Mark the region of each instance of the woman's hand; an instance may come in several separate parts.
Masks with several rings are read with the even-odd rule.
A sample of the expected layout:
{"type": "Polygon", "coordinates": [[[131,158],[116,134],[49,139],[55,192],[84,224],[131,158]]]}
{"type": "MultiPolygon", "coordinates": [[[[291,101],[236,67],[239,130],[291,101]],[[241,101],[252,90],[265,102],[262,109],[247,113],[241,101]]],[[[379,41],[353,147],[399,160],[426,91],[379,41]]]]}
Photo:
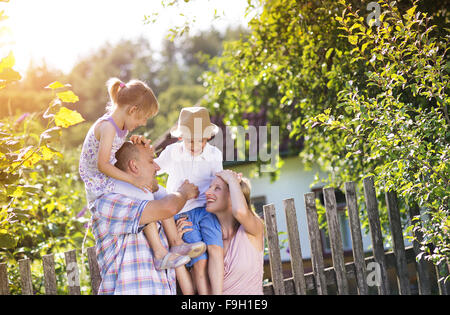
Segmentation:
{"type": "Polygon", "coordinates": [[[240,183],[242,177],[242,173],[237,173],[232,170],[224,170],[222,171],[215,174],[215,175],[220,177],[221,178],[228,184],[232,183],[231,182],[235,181],[238,183],[240,183]]]}
{"type": "Polygon", "coordinates": [[[194,230],[191,228],[187,228],[188,226],[192,226],[192,222],[186,220],[189,218],[185,217],[180,217],[176,222],[177,231],[180,238],[182,238],[182,237],[186,232],[194,230]]]}

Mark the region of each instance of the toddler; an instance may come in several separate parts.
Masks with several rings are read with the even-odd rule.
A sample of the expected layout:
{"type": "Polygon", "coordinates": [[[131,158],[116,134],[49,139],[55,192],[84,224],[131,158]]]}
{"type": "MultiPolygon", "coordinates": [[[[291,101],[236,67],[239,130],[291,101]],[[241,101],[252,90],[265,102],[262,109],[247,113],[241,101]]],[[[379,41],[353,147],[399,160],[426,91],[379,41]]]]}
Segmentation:
{"type": "Polygon", "coordinates": [[[186,243],[194,243],[203,241],[207,246],[207,252],[192,260],[187,266],[193,266],[192,271],[195,285],[199,294],[222,294],[224,269],[222,231],[217,217],[205,210],[206,202],[205,192],[208,188],[212,179],[216,173],[222,171],[222,151],[206,142],[219,131],[218,127],[210,122],[208,110],[202,107],[186,107],[180,113],[178,123],[171,131],[171,135],[182,140],[166,147],[155,160],[161,169],[157,174],[168,173],[167,189],[169,193],[176,190],[185,179],[199,187],[199,198],[189,200],[181,211],[175,216],[175,220],[181,217],[187,217],[188,221],[192,222],[192,231],[184,232],[183,239],[186,243]]]}

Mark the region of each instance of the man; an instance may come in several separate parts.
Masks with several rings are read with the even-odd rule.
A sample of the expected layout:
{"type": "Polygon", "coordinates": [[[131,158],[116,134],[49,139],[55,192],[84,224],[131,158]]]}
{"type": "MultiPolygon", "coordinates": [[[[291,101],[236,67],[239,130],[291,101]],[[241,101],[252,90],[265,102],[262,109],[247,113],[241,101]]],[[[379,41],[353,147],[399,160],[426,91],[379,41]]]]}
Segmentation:
{"type": "MultiPolygon", "coordinates": [[[[152,252],[144,235],[141,231],[142,225],[172,217],[182,209],[187,200],[198,197],[198,187],[186,181],[180,186],[177,192],[169,194],[158,200],[153,200],[153,195],[149,192],[143,196],[141,190],[125,182],[117,181],[115,191],[101,196],[95,202],[95,208],[93,212],[93,225],[92,230],[96,240],[96,249],[102,280],[98,294],[176,294],[175,270],[171,269],[159,271],[154,268],[152,252]]],[[[155,176],[160,167],[153,161],[153,150],[147,145],[126,142],[116,154],[117,166],[137,179],[146,179],[149,185],[155,185],[156,181],[155,176]]],[[[168,242],[162,230],[159,231],[163,246],[168,247],[168,242]]],[[[183,288],[183,283],[179,286],[183,288]]]]}

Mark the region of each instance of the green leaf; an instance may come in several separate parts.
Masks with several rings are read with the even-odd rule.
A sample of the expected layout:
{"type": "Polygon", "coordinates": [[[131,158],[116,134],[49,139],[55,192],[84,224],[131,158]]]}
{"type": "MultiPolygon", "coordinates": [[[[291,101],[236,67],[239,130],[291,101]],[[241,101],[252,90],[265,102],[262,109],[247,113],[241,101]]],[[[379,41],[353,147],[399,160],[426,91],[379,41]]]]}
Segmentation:
{"type": "Polygon", "coordinates": [[[413,16],[417,7],[415,6],[412,7],[408,10],[406,11],[407,15],[412,16],[413,16]]]}
{"type": "Polygon", "coordinates": [[[0,62],[0,73],[4,71],[4,70],[8,68],[12,68],[15,64],[15,60],[14,56],[12,52],[10,52],[7,57],[4,57],[0,62]]]}
{"type": "Polygon", "coordinates": [[[335,48],[330,48],[326,53],[325,58],[328,59],[329,59],[329,58],[332,53],[334,49],[335,48]]]}
{"type": "Polygon", "coordinates": [[[367,42],[363,44],[361,48],[361,53],[364,53],[365,50],[369,44],[369,42],[367,42]]]}
{"type": "Polygon", "coordinates": [[[77,112],[66,108],[67,107],[61,107],[59,111],[54,117],[56,126],[66,128],[84,121],[83,117],[77,112]]]}
{"type": "Polygon", "coordinates": [[[67,91],[63,92],[57,93],[57,97],[63,102],[70,103],[74,103],[79,101],[79,99],[77,95],[76,95],[71,91],[67,91]]]}
{"type": "Polygon", "coordinates": [[[45,87],[46,89],[50,89],[54,90],[56,89],[65,87],[66,86],[58,81],[56,81],[52,83],[45,87]]]}
{"type": "Polygon", "coordinates": [[[0,89],[4,88],[7,85],[11,82],[21,80],[22,77],[21,76],[18,72],[10,68],[5,68],[0,74],[0,89]]]}
{"type": "Polygon", "coordinates": [[[357,45],[358,41],[358,36],[353,35],[349,35],[351,36],[348,36],[348,41],[353,45],[357,45]]]}
{"type": "Polygon", "coordinates": [[[41,146],[40,149],[40,153],[42,157],[43,160],[48,160],[46,161],[53,159],[53,158],[55,155],[61,157],[62,159],[62,154],[54,150],[49,148],[46,146],[41,146]]]}

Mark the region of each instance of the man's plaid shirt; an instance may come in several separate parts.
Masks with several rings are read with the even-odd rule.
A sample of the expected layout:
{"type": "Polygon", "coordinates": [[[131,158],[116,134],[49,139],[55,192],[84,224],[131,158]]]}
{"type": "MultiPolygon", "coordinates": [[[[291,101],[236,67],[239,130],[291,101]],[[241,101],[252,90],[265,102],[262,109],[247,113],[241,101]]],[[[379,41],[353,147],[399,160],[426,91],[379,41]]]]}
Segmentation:
{"type": "MultiPolygon", "coordinates": [[[[136,199],[117,193],[107,193],[96,200],[95,206],[92,210],[92,229],[96,242],[97,259],[101,273],[102,280],[98,294],[135,294],[158,295],[176,295],[176,287],[175,270],[171,269],[159,271],[155,269],[152,251],[143,232],[139,232],[139,222],[144,208],[149,201],[136,199]]],[[[161,228],[160,235],[163,245],[168,249],[168,243],[166,237],[161,228]]]]}

